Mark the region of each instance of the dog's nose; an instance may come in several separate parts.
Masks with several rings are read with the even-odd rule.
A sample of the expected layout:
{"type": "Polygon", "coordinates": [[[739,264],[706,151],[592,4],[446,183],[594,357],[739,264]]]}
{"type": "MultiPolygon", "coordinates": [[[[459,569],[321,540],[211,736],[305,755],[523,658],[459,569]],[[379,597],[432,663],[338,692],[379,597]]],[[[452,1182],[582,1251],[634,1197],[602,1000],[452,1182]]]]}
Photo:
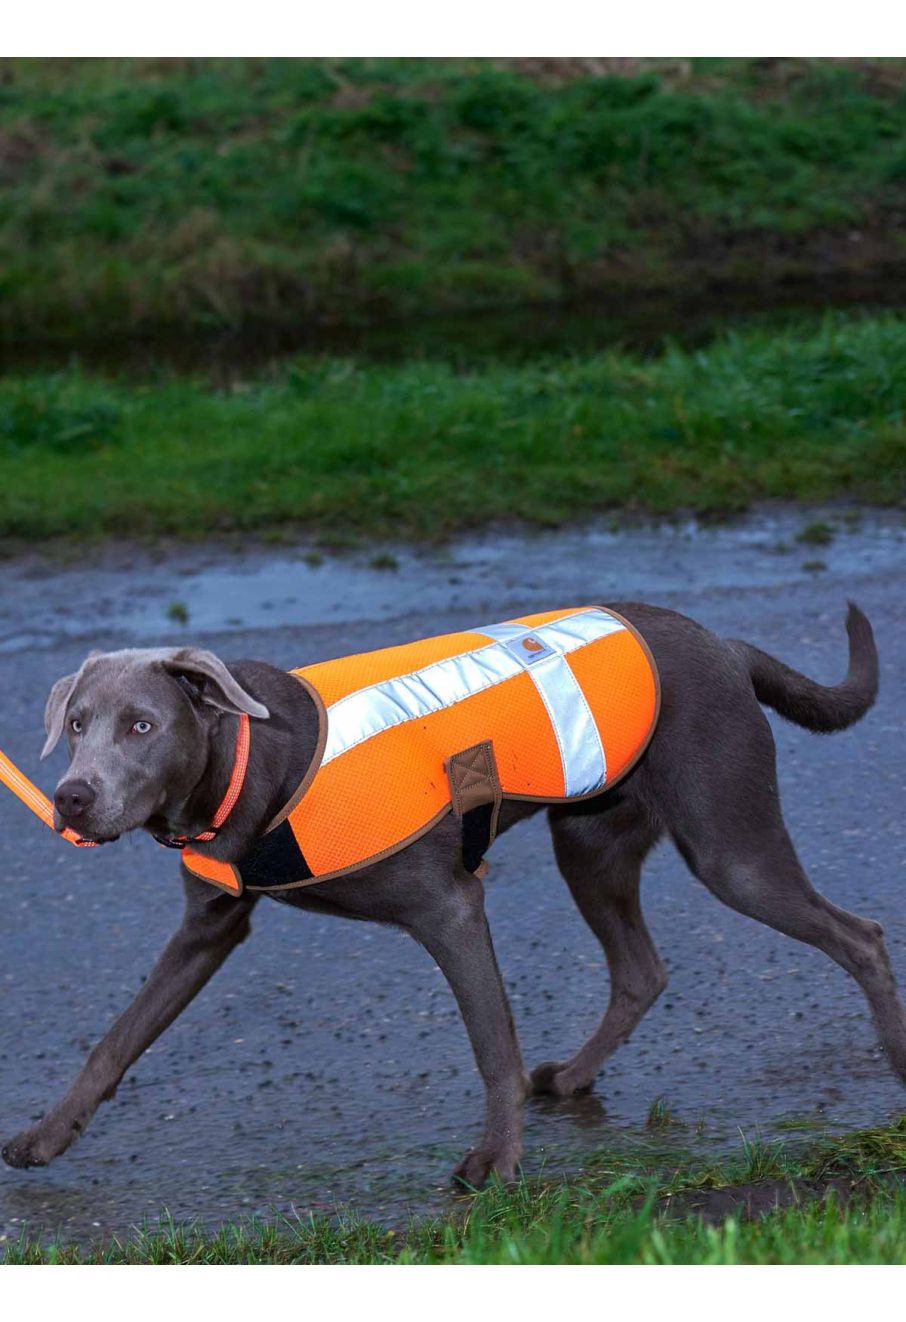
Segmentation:
{"type": "Polygon", "coordinates": [[[95,792],[88,783],[82,780],[72,780],[61,784],[56,790],[54,796],[54,804],[61,817],[66,821],[70,822],[80,817],[89,809],[96,799],[95,792]]]}

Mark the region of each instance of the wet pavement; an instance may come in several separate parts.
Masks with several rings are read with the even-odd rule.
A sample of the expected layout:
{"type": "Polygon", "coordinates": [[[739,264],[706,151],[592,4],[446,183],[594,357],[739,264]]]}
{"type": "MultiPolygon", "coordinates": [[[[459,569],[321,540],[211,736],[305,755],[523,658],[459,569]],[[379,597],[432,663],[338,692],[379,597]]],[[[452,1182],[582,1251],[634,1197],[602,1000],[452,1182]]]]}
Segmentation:
{"type": "MultiPolygon", "coordinates": [[[[906,522],[901,514],[775,511],[716,528],[686,524],[618,530],[603,524],[567,532],[491,533],[430,551],[385,548],[379,569],[372,551],[321,559],[310,547],[238,550],[228,545],[154,554],[122,547],[65,566],[33,554],[0,567],[0,746],[46,789],[58,778],[63,755],[39,768],[43,703],[53,679],[75,668],[90,648],[201,641],[228,659],[251,656],[290,666],[538,609],[598,600],[641,599],[683,610],[720,634],[745,637],[819,679],[833,683],[845,668],[844,602],[852,596],[873,619],[881,654],[882,688],[875,710],[854,730],[823,739],[776,721],[781,791],[791,832],[815,884],[836,902],[883,922],[896,970],[906,982],[906,834],[903,823],[906,522]],[[829,544],[795,540],[816,519],[836,529],[829,544]]],[[[400,1226],[410,1213],[449,1206],[448,1171],[480,1131],[482,1091],[452,996],[429,957],[394,931],[302,914],[264,900],[256,911],[253,936],[139,1063],[76,1146],[45,1171],[0,1170],[0,1237],[32,1232],[87,1240],[168,1211],[212,1225],[254,1212],[331,1210],[340,1203],[400,1226]]],[[[723,908],[690,877],[672,847],[663,845],[649,861],[643,890],[650,927],[671,972],[670,986],[627,1045],[612,1058],[591,1098],[527,1105],[525,1168],[580,1169],[584,1154],[640,1138],[650,1104],[661,1094],[678,1122],[669,1141],[713,1149],[739,1146],[739,1138],[883,1123],[901,1113],[906,1095],[885,1067],[859,989],[828,959],[723,908]]],[[[5,848],[0,945],[0,1087],[4,1140],[35,1119],[69,1084],[89,1047],[131,998],[180,915],[177,861],[147,839],[130,838],[95,852],[68,849],[5,793],[0,796],[0,829],[5,848]]],[[[604,960],[556,873],[543,817],[514,828],[493,850],[486,894],[490,920],[528,1065],[572,1051],[594,1026],[608,995],[604,960]]]]}

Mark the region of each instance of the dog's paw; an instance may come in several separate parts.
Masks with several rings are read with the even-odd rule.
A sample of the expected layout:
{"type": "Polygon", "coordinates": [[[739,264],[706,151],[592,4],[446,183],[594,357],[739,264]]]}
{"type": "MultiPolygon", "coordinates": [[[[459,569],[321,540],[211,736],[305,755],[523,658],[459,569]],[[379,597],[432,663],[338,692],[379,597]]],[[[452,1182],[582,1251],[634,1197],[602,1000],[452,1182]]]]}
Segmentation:
{"type": "Polygon", "coordinates": [[[39,1132],[35,1130],[28,1130],[18,1135],[3,1146],[0,1155],[8,1166],[19,1169],[34,1167],[45,1166],[52,1157],[41,1144],[39,1132]]]}
{"type": "Polygon", "coordinates": [[[530,1073],[532,1095],[546,1095],[562,1099],[579,1093],[588,1092],[593,1084],[584,1078],[577,1078],[570,1070],[568,1064],[563,1062],[547,1061],[538,1066],[530,1073]]]}
{"type": "Polygon", "coordinates": [[[4,1162],[11,1167],[21,1169],[45,1166],[57,1156],[66,1150],[81,1131],[79,1126],[74,1125],[62,1133],[56,1132],[45,1124],[40,1124],[24,1131],[4,1145],[0,1153],[4,1162]]]}
{"type": "Polygon", "coordinates": [[[452,1177],[454,1182],[471,1190],[477,1190],[483,1187],[492,1175],[505,1184],[513,1183],[517,1178],[518,1153],[500,1153],[479,1147],[470,1151],[456,1167],[452,1177]]]}

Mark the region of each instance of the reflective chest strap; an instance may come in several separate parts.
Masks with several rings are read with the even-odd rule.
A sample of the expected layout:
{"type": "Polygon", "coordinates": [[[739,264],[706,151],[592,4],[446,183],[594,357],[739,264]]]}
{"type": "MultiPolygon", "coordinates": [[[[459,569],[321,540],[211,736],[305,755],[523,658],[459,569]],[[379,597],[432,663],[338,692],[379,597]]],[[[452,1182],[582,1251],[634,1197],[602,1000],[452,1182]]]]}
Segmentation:
{"type": "Polygon", "coordinates": [[[496,640],[514,656],[533,681],[546,709],[558,746],[562,766],[565,797],[570,798],[590,794],[603,787],[607,776],[606,760],[599,732],[585,696],[566,659],[568,653],[625,628],[622,622],[600,610],[589,609],[532,629],[518,623],[507,623],[480,628],[476,631],[496,640]]]}

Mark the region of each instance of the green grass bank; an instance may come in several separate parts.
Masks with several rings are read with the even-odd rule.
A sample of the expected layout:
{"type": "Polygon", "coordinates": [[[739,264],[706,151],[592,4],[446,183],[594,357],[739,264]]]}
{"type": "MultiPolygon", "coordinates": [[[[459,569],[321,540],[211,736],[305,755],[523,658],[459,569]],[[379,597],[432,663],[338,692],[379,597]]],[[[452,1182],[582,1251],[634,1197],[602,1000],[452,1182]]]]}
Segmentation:
{"type": "Polygon", "coordinates": [[[882,504],[900,503],[906,491],[906,321],[891,316],[827,319],[812,331],[733,334],[693,354],[674,347],[653,361],[613,352],[591,357],[461,371],[434,361],[382,367],[335,360],[299,360],[262,379],[220,393],[200,382],[175,379],[140,386],[73,373],[0,379],[0,536],[23,541],[108,535],[196,537],[235,530],[287,536],[302,530],[335,542],[372,537],[433,539],[498,520],[516,519],[549,526],[606,511],[726,513],[757,499],[825,500],[843,497],[882,504]]]}
{"type": "Polygon", "coordinates": [[[8,1264],[72,1263],[239,1264],[648,1264],[902,1264],[906,1259],[906,1193],[898,1181],[906,1166],[906,1120],[888,1128],[860,1131],[838,1140],[823,1140],[795,1154],[778,1145],[746,1145],[739,1160],[710,1165],[655,1143],[634,1152],[593,1156],[581,1181],[525,1181],[508,1191],[493,1187],[472,1199],[464,1198],[444,1216],[395,1228],[346,1215],[288,1218],[228,1225],[213,1233],[168,1221],[86,1249],[24,1237],[6,1246],[2,1261],[8,1264]],[[701,1215],[718,1196],[731,1200],[759,1199],[764,1206],[787,1203],[762,1214],[701,1215]]]}
{"type": "Polygon", "coordinates": [[[7,337],[117,335],[125,332],[396,316],[583,297],[604,292],[760,285],[819,276],[906,271],[902,220],[906,210],[906,60],[562,60],[0,59],[0,335],[7,337]]]}

